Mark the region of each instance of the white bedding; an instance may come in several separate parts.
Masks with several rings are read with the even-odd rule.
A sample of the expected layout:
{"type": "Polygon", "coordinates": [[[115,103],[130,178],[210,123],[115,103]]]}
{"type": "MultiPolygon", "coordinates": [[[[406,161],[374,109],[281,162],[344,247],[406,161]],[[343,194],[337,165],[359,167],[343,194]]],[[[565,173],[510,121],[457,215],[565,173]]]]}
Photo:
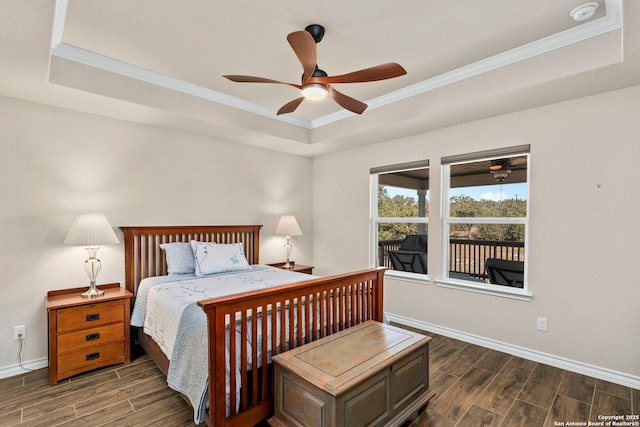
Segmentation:
{"type": "Polygon", "coordinates": [[[318,277],[302,273],[294,272],[263,265],[254,265],[248,270],[216,274],[204,277],[197,277],[192,274],[162,276],[143,279],[139,285],[131,321],[132,326],[143,327],[143,331],[155,340],[169,360],[171,360],[181,315],[184,310],[189,304],[202,300],[309,280],[318,277]]]}
{"type": "MultiPolygon", "coordinates": [[[[168,384],[188,397],[194,409],[194,420],[197,425],[203,421],[208,391],[206,374],[207,368],[206,317],[200,308],[195,305],[196,301],[309,280],[318,277],[261,265],[254,265],[248,270],[217,274],[204,277],[195,277],[195,275],[172,275],[144,279],[139,286],[131,320],[132,326],[143,327],[144,332],[153,338],[170,361],[168,376],[168,384]],[[180,341],[176,348],[176,340],[180,341]]],[[[230,402],[227,395],[227,408],[230,402]]],[[[239,401],[239,393],[235,399],[239,401]]]]}

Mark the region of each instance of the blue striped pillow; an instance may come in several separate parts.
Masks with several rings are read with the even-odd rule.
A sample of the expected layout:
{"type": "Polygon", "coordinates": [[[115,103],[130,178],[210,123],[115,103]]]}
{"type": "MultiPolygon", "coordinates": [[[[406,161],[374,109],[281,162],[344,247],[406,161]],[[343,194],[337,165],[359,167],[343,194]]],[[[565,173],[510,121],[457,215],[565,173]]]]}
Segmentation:
{"type": "Polygon", "coordinates": [[[173,242],[171,243],[164,243],[159,245],[162,250],[164,250],[168,273],[171,274],[186,274],[195,272],[195,263],[193,251],[191,245],[185,242],[173,242]]]}

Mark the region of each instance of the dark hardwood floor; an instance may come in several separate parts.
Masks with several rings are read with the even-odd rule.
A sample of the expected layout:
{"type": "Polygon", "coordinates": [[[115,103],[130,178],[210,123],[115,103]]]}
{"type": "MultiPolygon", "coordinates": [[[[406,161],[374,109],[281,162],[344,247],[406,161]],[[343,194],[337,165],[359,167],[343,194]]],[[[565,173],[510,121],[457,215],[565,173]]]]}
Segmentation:
{"type": "MultiPolygon", "coordinates": [[[[600,421],[598,415],[631,415],[640,413],[640,391],[566,371],[442,336],[427,334],[433,337],[430,347],[430,383],[436,395],[425,412],[412,421],[410,427],[489,426],[527,427],[558,426],[570,422],[600,421]]],[[[178,394],[167,387],[165,378],[146,355],[140,355],[129,364],[102,369],[66,380],[54,386],[48,386],[48,369],[43,369],[18,376],[0,380],[0,426],[148,426],[193,426],[192,410],[178,394]]]]}

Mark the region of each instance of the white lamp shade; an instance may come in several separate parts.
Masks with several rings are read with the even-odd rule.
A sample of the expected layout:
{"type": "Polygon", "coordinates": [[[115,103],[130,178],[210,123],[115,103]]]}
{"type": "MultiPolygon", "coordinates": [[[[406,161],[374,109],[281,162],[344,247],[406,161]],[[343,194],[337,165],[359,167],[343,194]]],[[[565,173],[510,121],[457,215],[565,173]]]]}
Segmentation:
{"type": "Polygon", "coordinates": [[[118,244],[119,241],[109,222],[103,214],[98,212],[93,212],[86,214],[80,214],[71,227],[64,241],[64,245],[69,245],[90,247],[94,247],[111,244],[118,244]]]}
{"type": "Polygon", "coordinates": [[[275,234],[285,236],[302,236],[302,232],[300,227],[294,215],[282,215],[276,227],[275,234]]]}

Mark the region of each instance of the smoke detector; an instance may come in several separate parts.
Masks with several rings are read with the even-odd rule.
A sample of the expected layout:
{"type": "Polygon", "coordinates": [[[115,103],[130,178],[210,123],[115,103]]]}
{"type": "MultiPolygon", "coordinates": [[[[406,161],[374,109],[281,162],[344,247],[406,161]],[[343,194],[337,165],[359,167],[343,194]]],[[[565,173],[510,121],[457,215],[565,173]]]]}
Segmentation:
{"type": "Polygon", "coordinates": [[[599,2],[591,1],[593,2],[588,2],[580,5],[576,7],[570,12],[570,16],[576,21],[578,22],[586,20],[592,17],[599,6],[599,2]]]}

